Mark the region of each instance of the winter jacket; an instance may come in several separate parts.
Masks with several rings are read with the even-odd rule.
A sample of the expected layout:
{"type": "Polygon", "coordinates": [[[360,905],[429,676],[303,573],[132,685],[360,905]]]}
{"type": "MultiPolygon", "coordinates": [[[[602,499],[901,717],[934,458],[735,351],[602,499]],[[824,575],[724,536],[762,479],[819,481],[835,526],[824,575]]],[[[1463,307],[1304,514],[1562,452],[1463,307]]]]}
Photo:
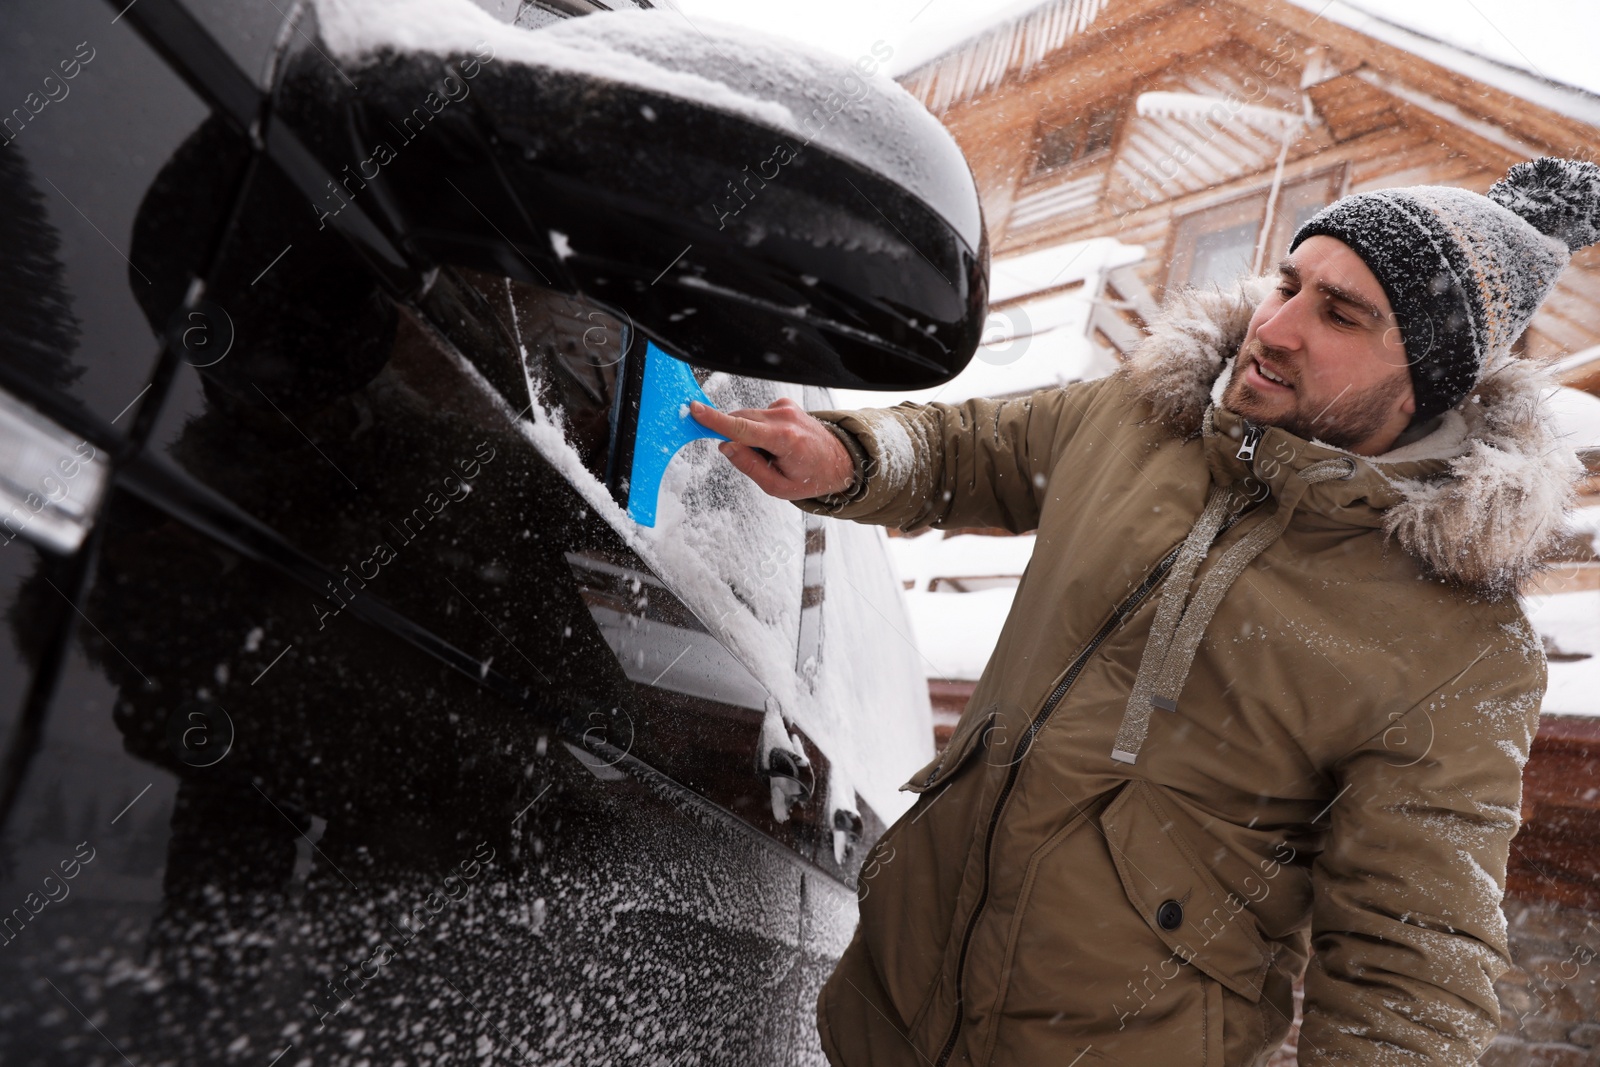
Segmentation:
{"type": "Polygon", "coordinates": [[[1366,458],[1241,419],[1218,403],[1264,281],[1229,292],[1181,296],[1116,375],[1012,399],[812,413],[840,430],[859,456],[857,491],[798,502],[804,510],[906,529],[980,526],[1037,532],[1037,543],[993,655],[945,752],[903,786],[920,797],[866,857],[858,931],[819,999],[819,1028],[829,1061],[840,1066],[1261,1064],[1290,1029],[1294,980],[1305,974],[1301,1064],[1471,1064],[1499,1028],[1494,980],[1509,963],[1502,899],[1509,844],[1519,825],[1520,783],[1546,682],[1544,652],[1514,593],[1559,534],[1581,466],[1556,436],[1539,399],[1549,381],[1520,360],[1497,365],[1464,403],[1382,457],[1366,458]]]}

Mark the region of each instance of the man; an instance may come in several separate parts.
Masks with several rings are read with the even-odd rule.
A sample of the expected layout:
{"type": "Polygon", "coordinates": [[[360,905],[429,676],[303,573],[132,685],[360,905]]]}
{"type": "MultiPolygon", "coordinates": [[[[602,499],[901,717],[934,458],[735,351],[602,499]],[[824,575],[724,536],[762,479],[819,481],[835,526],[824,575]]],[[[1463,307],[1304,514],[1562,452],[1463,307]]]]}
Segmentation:
{"type": "Polygon", "coordinates": [[[1539,400],[1547,380],[1509,352],[1574,250],[1596,240],[1600,167],[1545,159],[1517,167],[1488,194],[1420,187],[1346,197],[1302,226],[1278,275],[1227,293],[1179,293],[1116,375],[1014,399],[807,414],[790,402],[729,415],[698,407],[694,416],[733,439],[723,451],[766,491],[812,511],[901,528],[991,526],[1039,535],[996,650],[945,753],[907,783],[919,800],[879,843],[857,933],[818,1002],[823,1046],[834,1065],[1258,1064],[1281,1043],[1291,1023],[1293,980],[1306,979],[1300,1063],[1471,1064],[1499,1027],[1493,980],[1508,965],[1502,898],[1509,843],[1519,823],[1520,782],[1546,681],[1543,652],[1514,595],[1560,530],[1581,465],[1555,435],[1539,400]]]}

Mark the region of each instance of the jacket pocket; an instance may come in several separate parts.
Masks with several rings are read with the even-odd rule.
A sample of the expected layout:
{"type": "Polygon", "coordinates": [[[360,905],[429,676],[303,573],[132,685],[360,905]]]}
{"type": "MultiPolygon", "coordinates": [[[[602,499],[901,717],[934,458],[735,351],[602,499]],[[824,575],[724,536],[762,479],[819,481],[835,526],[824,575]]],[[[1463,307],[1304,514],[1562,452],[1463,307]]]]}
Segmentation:
{"type": "Polygon", "coordinates": [[[1183,967],[1164,940],[1156,937],[1122,892],[1120,873],[1096,824],[1117,790],[1082,803],[1063,804],[1062,823],[1032,851],[1024,868],[1003,948],[991,941],[970,955],[966,993],[983,1021],[971,1031],[967,1046],[975,1067],[1073,1063],[1088,1045],[1104,1062],[1137,1067],[1174,1065],[1214,1067],[1200,1052],[1207,1048],[1207,987],[1221,987],[1201,971],[1183,967]]]}
{"type": "Polygon", "coordinates": [[[1133,780],[1101,814],[1101,822],[1126,896],[1154,933],[1181,959],[1253,1004],[1259,1002],[1272,955],[1243,899],[1225,889],[1203,863],[1150,784],[1133,780]]]}
{"type": "Polygon", "coordinates": [[[958,730],[940,756],[916,772],[900,789],[916,793],[924,793],[950,778],[981,748],[997,713],[991,712],[975,718],[965,730],[958,730]]]}

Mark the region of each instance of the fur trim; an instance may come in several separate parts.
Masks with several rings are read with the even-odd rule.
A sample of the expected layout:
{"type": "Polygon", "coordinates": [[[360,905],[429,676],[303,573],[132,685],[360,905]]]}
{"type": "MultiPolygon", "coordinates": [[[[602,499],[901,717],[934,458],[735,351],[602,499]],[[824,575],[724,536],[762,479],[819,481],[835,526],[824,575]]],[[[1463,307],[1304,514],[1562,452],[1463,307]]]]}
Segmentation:
{"type": "Polygon", "coordinates": [[[1153,404],[1157,420],[1183,439],[1199,433],[1213,382],[1244,341],[1254,309],[1276,284],[1273,276],[1262,276],[1226,290],[1217,288],[1181,290],[1169,297],[1148,329],[1149,335],[1135,348],[1119,372],[1127,376],[1135,393],[1153,404]]]}
{"type": "MultiPolygon", "coordinates": [[[[1403,498],[1383,512],[1384,529],[1429,572],[1493,596],[1508,594],[1542,567],[1564,532],[1584,465],[1559,435],[1544,396],[1558,384],[1543,367],[1507,356],[1485,373],[1460,405],[1443,413],[1433,431],[1381,456],[1359,458],[1383,476],[1403,498]],[[1449,470],[1433,478],[1400,478],[1384,469],[1394,464],[1430,458],[1447,460],[1449,470]]],[[[1247,281],[1231,289],[1184,290],[1171,297],[1118,374],[1125,375],[1135,393],[1153,404],[1156,419],[1180,438],[1198,433],[1216,381],[1242,344],[1254,309],[1276,282],[1270,276],[1247,281]]]]}
{"type": "Polygon", "coordinates": [[[1458,409],[1467,423],[1466,447],[1449,461],[1449,475],[1431,480],[1392,479],[1404,499],[1384,512],[1384,527],[1432,573],[1448,576],[1494,595],[1509,593],[1546,565],[1546,558],[1564,535],[1578,482],[1587,472],[1573,449],[1562,441],[1543,396],[1557,384],[1541,366],[1507,356],[1499,366],[1485,374],[1458,409]]]}

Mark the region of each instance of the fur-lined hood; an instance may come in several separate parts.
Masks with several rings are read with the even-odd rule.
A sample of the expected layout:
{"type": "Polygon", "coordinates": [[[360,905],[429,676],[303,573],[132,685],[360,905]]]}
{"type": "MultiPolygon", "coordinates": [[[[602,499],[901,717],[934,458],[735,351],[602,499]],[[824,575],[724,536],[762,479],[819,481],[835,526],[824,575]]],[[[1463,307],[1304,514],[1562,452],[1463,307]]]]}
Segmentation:
{"type": "MultiPolygon", "coordinates": [[[[1462,403],[1402,437],[1397,447],[1378,457],[1360,457],[1318,441],[1311,444],[1329,453],[1350,456],[1394,491],[1383,494],[1382,527],[1431,573],[1494,596],[1511,592],[1541,567],[1564,532],[1583,465],[1558,433],[1543,393],[1558,385],[1541,367],[1509,356],[1494,364],[1462,403]]],[[[1135,394],[1153,404],[1156,420],[1182,439],[1200,433],[1206,408],[1222,395],[1254,310],[1275,282],[1261,277],[1227,290],[1186,290],[1170,298],[1122,370],[1135,394]]]]}

